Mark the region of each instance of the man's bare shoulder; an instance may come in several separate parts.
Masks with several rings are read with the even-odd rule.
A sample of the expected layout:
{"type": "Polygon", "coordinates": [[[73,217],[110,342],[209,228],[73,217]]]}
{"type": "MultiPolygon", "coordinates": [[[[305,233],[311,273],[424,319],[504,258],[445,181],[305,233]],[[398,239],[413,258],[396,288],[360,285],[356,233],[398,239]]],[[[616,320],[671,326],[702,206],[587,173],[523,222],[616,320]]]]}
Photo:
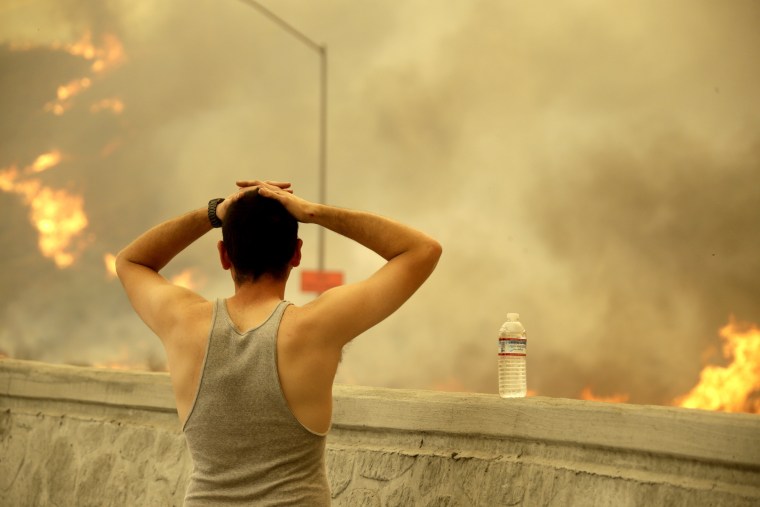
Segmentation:
{"type": "Polygon", "coordinates": [[[280,326],[278,336],[293,344],[299,344],[304,345],[309,343],[313,344],[319,340],[325,327],[323,315],[321,319],[318,312],[314,311],[314,307],[310,303],[302,305],[290,304],[285,311],[280,326]]]}
{"type": "Polygon", "coordinates": [[[177,307],[175,324],[165,340],[167,346],[187,344],[191,342],[197,343],[201,341],[205,343],[211,328],[215,302],[199,298],[177,307]]]}
{"type": "Polygon", "coordinates": [[[279,330],[281,335],[285,330],[289,333],[302,334],[302,331],[307,328],[309,319],[309,312],[304,310],[304,306],[293,304],[295,303],[290,303],[284,311],[279,330]]]}

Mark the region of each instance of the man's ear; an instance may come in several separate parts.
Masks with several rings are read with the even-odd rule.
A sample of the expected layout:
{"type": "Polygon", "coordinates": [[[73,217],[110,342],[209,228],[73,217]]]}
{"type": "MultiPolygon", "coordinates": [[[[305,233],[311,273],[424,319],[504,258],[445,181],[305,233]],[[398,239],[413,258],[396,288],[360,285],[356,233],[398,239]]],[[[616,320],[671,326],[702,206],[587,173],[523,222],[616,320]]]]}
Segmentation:
{"type": "Polygon", "coordinates": [[[217,244],[221,265],[224,270],[229,270],[232,265],[229,258],[226,248],[222,240],[220,240],[217,244]]]}
{"type": "Polygon", "coordinates": [[[301,251],[303,243],[302,239],[298,238],[296,248],[294,253],[290,261],[290,267],[296,267],[300,265],[302,256],[301,251]]]}

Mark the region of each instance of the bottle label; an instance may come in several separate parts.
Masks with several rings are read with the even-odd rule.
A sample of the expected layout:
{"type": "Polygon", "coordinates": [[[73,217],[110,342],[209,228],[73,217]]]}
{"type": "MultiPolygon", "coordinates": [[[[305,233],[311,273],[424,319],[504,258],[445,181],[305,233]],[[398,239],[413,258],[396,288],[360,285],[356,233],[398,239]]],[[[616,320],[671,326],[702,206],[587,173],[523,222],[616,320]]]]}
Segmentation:
{"type": "Polygon", "coordinates": [[[499,338],[499,356],[512,356],[525,357],[527,350],[527,338],[499,338]]]}

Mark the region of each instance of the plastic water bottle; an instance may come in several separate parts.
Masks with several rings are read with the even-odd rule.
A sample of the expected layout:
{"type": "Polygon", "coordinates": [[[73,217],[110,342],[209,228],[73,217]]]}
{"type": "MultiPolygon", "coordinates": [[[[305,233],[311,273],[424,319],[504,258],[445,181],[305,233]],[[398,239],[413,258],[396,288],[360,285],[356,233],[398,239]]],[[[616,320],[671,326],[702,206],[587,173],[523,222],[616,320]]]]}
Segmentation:
{"type": "Polygon", "coordinates": [[[498,357],[499,377],[499,394],[503,398],[525,397],[527,393],[526,368],[527,338],[525,329],[519,320],[519,313],[507,313],[507,320],[500,328],[498,357]]]}

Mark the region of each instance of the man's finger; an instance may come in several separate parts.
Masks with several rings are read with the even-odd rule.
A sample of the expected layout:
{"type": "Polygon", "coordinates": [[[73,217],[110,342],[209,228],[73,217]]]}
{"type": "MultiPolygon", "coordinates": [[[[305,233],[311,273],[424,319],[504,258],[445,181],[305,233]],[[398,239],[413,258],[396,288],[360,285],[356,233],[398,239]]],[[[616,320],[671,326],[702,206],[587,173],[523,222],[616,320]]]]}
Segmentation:
{"type": "Polygon", "coordinates": [[[286,189],[291,187],[291,182],[281,182],[266,180],[268,181],[254,180],[239,180],[235,182],[237,186],[242,188],[254,186],[260,186],[264,184],[268,184],[282,189],[286,189]]]}
{"type": "Polygon", "coordinates": [[[241,187],[246,186],[254,186],[260,183],[260,181],[258,180],[236,180],[236,184],[241,187]]]}
{"type": "Polygon", "coordinates": [[[279,201],[280,199],[276,191],[273,189],[266,186],[260,186],[259,189],[259,195],[264,196],[262,197],[272,198],[279,201]]]}
{"type": "Polygon", "coordinates": [[[284,182],[271,182],[267,181],[258,185],[258,189],[265,188],[270,190],[275,193],[280,192],[285,192],[291,194],[293,193],[292,189],[286,187],[290,187],[290,183],[284,182]],[[284,185],[284,188],[279,185],[284,185]]]}

